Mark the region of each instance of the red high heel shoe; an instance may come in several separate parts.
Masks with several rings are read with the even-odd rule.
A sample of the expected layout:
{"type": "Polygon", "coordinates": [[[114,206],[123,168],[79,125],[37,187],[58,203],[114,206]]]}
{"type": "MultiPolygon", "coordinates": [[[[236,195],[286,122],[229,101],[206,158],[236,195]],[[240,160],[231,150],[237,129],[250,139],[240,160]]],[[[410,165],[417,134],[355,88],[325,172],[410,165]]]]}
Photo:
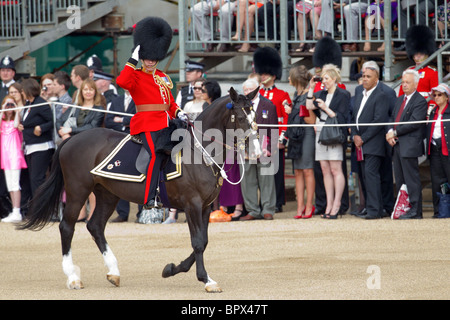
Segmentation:
{"type": "Polygon", "coordinates": [[[299,219],[303,218],[304,212],[305,214],[306,207],[305,207],[302,212],[302,213],[295,216],[294,215],[294,219],[299,219]]]}
{"type": "Polygon", "coordinates": [[[311,211],[310,211],[309,215],[302,215],[303,220],[304,219],[308,219],[312,217],[315,211],[315,206],[313,206],[311,211]]]}

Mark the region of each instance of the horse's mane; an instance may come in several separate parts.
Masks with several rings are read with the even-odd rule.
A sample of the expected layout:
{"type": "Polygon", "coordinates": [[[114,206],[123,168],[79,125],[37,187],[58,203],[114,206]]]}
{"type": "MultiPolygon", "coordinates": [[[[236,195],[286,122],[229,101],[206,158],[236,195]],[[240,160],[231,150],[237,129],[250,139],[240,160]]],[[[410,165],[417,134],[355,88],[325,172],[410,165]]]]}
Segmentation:
{"type": "Polygon", "coordinates": [[[222,106],[224,112],[226,107],[221,105],[224,104],[225,101],[229,101],[230,100],[230,96],[228,95],[219,98],[215,100],[208,106],[197,116],[196,121],[202,120],[206,118],[210,113],[215,111],[216,112],[220,111],[220,107],[218,106],[222,106]]]}

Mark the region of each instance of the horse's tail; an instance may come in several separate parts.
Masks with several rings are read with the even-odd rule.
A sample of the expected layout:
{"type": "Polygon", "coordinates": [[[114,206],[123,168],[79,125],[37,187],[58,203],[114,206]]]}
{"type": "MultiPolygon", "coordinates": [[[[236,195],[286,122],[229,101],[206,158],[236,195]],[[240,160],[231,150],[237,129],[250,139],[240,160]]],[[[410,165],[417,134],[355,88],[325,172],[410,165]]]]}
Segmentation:
{"type": "Polygon", "coordinates": [[[59,207],[64,189],[64,181],[59,158],[60,152],[64,144],[70,139],[66,139],[60,144],[53,157],[49,175],[43,184],[37,189],[35,194],[29,203],[29,206],[27,214],[24,220],[17,227],[17,229],[22,230],[27,229],[35,231],[41,230],[43,228],[51,221],[52,217],[57,216],[59,207]]]}

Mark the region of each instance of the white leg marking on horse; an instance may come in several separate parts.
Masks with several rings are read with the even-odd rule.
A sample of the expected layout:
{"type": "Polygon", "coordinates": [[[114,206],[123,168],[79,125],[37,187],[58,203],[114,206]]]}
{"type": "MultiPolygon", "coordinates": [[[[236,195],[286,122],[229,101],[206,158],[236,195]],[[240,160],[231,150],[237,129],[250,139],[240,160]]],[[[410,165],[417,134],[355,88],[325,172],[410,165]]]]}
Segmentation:
{"type": "Polygon", "coordinates": [[[218,293],[222,292],[222,290],[214,280],[212,280],[208,275],[208,280],[206,284],[205,285],[205,289],[207,292],[218,293]]]}
{"type": "Polygon", "coordinates": [[[77,266],[73,264],[72,255],[71,250],[70,250],[67,255],[63,255],[62,267],[64,272],[68,278],[67,281],[67,287],[70,289],[74,289],[73,285],[78,283],[82,283],[80,281],[80,268],[77,266]]]}
{"type": "Polygon", "coordinates": [[[120,276],[120,273],[118,268],[118,264],[117,260],[112,251],[108,245],[106,245],[106,251],[104,252],[103,253],[104,262],[108,269],[109,270],[107,274],[110,275],[120,276]]]}

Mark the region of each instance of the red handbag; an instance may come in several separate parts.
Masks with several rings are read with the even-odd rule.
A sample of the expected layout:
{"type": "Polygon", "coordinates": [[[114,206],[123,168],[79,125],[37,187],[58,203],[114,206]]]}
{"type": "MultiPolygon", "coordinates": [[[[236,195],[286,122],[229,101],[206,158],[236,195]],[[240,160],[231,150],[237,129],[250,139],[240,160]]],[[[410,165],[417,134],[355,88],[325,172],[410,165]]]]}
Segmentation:
{"type": "Polygon", "coordinates": [[[301,105],[300,108],[299,116],[302,117],[309,117],[310,115],[309,111],[306,107],[305,105],[301,105]]]}

